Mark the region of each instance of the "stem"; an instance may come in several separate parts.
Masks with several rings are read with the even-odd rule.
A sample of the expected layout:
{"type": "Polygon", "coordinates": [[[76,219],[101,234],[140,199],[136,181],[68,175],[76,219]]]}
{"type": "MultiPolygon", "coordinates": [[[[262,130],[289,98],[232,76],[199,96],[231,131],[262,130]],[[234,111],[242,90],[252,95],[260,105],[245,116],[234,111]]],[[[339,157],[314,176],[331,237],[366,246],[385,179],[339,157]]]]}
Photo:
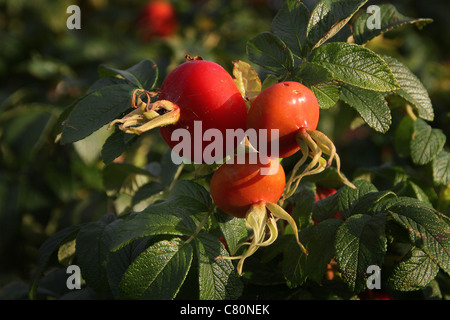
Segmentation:
{"type": "Polygon", "coordinates": [[[417,117],[414,112],[412,107],[410,106],[412,105],[407,104],[406,107],[406,111],[409,116],[410,116],[413,121],[416,121],[417,119],[417,117]]]}
{"type": "Polygon", "coordinates": [[[176,183],[184,167],[184,163],[181,163],[177,169],[177,170],[170,185],[169,186],[168,190],[170,191],[176,183]]]}
{"type": "Polygon", "coordinates": [[[200,232],[201,231],[211,215],[215,208],[215,206],[213,206],[207,213],[195,231],[184,243],[187,244],[193,240],[200,232]]]}

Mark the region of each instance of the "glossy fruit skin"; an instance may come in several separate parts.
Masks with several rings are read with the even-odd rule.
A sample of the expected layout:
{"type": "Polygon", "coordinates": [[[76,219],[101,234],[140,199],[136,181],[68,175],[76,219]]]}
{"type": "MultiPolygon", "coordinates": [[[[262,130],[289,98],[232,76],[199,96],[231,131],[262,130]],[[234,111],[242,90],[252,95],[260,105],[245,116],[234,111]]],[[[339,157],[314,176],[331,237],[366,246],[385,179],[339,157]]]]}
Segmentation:
{"type": "Polygon", "coordinates": [[[151,40],[157,37],[161,37],[162,38],[171,36],[176,32],[178,25],[176,12],[174,7],[170,2],[162,0],[155,0],[146,4],[140,13],[138,21],[138,27],[141,33],[143,40],[151,40]]]}
{"type": "MultiPolygon", "coordinates": [[[[263,129],[268,129],[269,137],[271,129],[279,129],[279,153],[278,157],[282,158],[290,156],[300,149],[296,141],[296,136],[301,128],[312,130],[316,130],[319,119],[319,104],[313,92],[305,86],[297,82],[290,81],[286,81],[272,85],[261,92],[252,103],[247,118],[247,129],[252,128],[256,130],[263,129]]],[[[275,156],[270,148],[268,146],[268,155],[275,156]]]]}
{"type": "Polygon", "coordinates": [[[221,166],[213,175],[210,186],[211,195],[216,205],[224,212],[234,217],[240,218],[244,218],[252,205],[263,201],[276,203],[282,195],[285,187],[285,171],[276,159],[270,159],[269,164],[262,164],[259,160],[256,164],[251,164],[247,161],[243,164],[236,163],[232,164],[226,163],[221,166]],[[262,175],[260,169],[264,167],[274,169],[273,174],[262,175]]]}
{"type": "MultiPolygon", "coordinates": [[[[192,60],[183,63],[171,71],[163,81],[160,92],[159,100],[168,100],[180,107],[180,120],[175,124],[159,128],[162,136],[171,149],[180,142],[171,139],[172,133],[177,129],[182,128],[188,130],[191,135],[191,160],[198,162],[198,156],[194,159],[195,144],[201,144],[201,150],[204,150],[206,146],[212,142],[194,138],[194,121],[202,121],[202,132],[212,128],[220,130],[225,140],[226,134],[226,129],[241,129],[245,131],[247,109],[243,98],[229,73],[221,66],[213,62],[204,60],[192,60]]],[[[231,149],[226,149],[226,144],[223,140],[223,157],[216,159],[220,160],[227,155],[232,153],[237,144],[231,149]]]]}

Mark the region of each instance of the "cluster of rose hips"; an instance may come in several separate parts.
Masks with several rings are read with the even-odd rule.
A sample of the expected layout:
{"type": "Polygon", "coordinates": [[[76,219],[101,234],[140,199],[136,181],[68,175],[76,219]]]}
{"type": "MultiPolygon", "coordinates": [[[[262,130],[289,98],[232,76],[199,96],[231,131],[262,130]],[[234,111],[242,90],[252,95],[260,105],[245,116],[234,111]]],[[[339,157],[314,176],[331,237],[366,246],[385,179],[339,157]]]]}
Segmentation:
{"type": "MultiPolygon", "coordinates": [[[[247,251],[240,255],[220,258],[233,259],[240,259],[237,272],[241,273],[244,260],[255,252],[259,247],[270,245],[278,236],[277,219],[283,219],[292,227],[298,243],[307,255],[307,251],[299,240],[297,227],[295,221],[282,207],[283,201],[291,196],[297,187],[302,177],[323,171],[335,160],[339,170],[339,158],[332,142],[322,133],[316,129],[319,121],[319,104],[313,92],[301,83],[290,81],[279,82],[251,95],[245,92],[249,79],[242,78],[239,88],[236,80],[222,67],[216,63],[198,58],[190,58],[170,72],[162,83],[156,102],[150,104],[150,99],[157,94],[139,90],[133,97],[133,105],[138,108],[122,119],[115,121],[120,123],[119,128],[125,131],[138,134],[159,126],[162,137],[174,152],[179,141],[174,134],[179,129],[187,130],[192,137],[187,153],[179,156],[190,157],[193,161],[195,155],[204,152],[212,142],[204,139],[195,139],[194,127],[196,122],[201,122],[204,133],[213,128],[225,138],[229,130],[247,130],[251,129],[255,132],[266,132],[268,144],[276,139],[278,149],[275,155],[271,147],[260,149],[248,144],[245,152],[237,155],[235,147],[224,143],[222,153],[228,160],[217,169],[212,176],[210,187],[211,195],[217,207],[231,216],[245,219],[247,224],[253,231],[251,242],[242,243],[235,251],[240,247],[248,245],[247,251]],[[280,162],[281,158],[290,156],[299,151],[303,154],[288,180],[280,162]],[[303,171],[299,174],[301,167],[310,159],[303,171]],[[328,155],[328,160],[324,159],[323,154],[328,155]],[[140,98],[147,96],[146,102],[140,98]]],[[[343,177],[342,182],[354,186],[343,177]]],[[[252,81],[259,80],[256,74],[252,81]]]]}

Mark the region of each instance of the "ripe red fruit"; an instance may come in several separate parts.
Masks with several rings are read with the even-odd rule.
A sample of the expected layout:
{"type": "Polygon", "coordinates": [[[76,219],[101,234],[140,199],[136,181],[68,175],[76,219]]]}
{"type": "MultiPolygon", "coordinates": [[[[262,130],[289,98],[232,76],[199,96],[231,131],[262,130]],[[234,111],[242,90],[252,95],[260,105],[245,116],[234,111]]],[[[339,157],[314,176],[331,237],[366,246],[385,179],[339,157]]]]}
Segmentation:
{"type": "Polygon", "coordinates": [[[245,162],[237,156],[230,161],[222,165],[213,175],[210,186],[211,195],[216,205],[223,211],[236,218],[245,218],[247,225],[253,230],[252,241],[240,244],[249,246],[243,255],[228,257],[217,257],[227,259],[240,259],[237,268],[239,274],[241,274],[244,260],[255,252],[259,247],[269,245],[275,241],[278,235],[277,222],[275,218],[285,219],[292,228],[297,241],[303,251],[308,253],[299,240],[297,227],[293,218],[276,203],[282,195],[285,187],[285,171],[276,159],[269,159],[267,164],[262,163],[260,157],[254,164],[250,159],[255,160],[248,154],[244,154],[245,162]]]}
{"type": "MultiPolygon", "coordinates": [[[[286,81],[272,85],[261,92],[253,101],[247,116],[247,129],[253,129],[260,133],[264,129],[268,130],[268,144],[265,148],[268,156],[288,157],[301,149],[303,156],[294,167],[292,175],[287,183],[287,191],[283,200],[293,194],[303,176],[317,174],[329,167],[335,158],[339,175],[340,173],[340,161],[333,143],[327,136],[316,129],[319,119],[319,104],[313,92],[305,86],[297,82],[286,81]],[[312,160],[300,175],[296,175],[298,171],[309,156],[312,160]],[[273,141],[277,141],[279,150],[277,155],[276,150],[272,150],[273,141]],[[322,153],[329,155],[328,161],[322,157],[322,153]],[[278,130],[278,138],[274,134],[274,130],[278,130]]],[[[342,181],[353,188],[356,187],[341,175],[342,181]]],[[[265,150],[258,146],[259,151],[265,150]]]]}
{"type": "MultiPolygon", "coordinates": [[[[268,129],[270,134],[270,130],[275,129],[279,129],[279,157],[283,158],[291,155],[298,151],[300,148],[296,140],[299,130],[303,128],[311,130],[316,130],[319,119],[319,105],[315,96],[311,90],[305,86],[297,82],[288,81],[275,84],[262,91],[254,100],[248,113],[247,122],[247,128],[260,129],[268,129]]],[[[267,155],[271,155],[271,150],[269,150],[267,155]]]]}
{"type": "Polygon", "coordinates": [[[178,155],[196,163],[204,163],[211,164],[221,161],[233,152],[245,136],[245,128],[247,112],[247,108],[243,97],[230,74],[222,67],[216,63],[198,58],[187,57],[187,61],[178,66],[167,75],[163,82],[159,92],[154,91],[150,92],[143,89],[137,89],[132,93],[131,104],[135,109],[120,119],[113,120],[109,126],[119,123],[118,129],[125,132],[139,135],[159,126],[162,136],[172,150],[172,161],[181,163],[183,159],[177,159],[174,155],[178,155]],[[152,98],[156,97],[159,93],[159,97],[157,101],[152,102],[152,98]]]}
{"type": "Polygon", "coordinates": [[[146,4],[140,13],[138,21],[138,26],[144,40],[150,40],[156,37],[168,37],[172,35],[176,32],[178,24],[177,21],[177,17],[175,9],[170,2],[161,0],[162,1],[156,0],[157,1],[152,1],[146,4]]]}
{"type": "Polygon", "coordinates": [[[230,215],[239,218],[245,218],[251,206],[260,202],[277,202],[282,195],[285,185],[285,173],[282,167],[277,160],[273,159],[267,164],[263,164],[259,161],[254,164],[249,164],[247,160],[245,164],[240,164],[234,161],[234,164],[226,163],[219,168],[214,174],[211,181],[211,194],[215,203],[221,210],[230,215]],[[266,175],[261,174],[261,168],[269,168],[273,169],[274,174],[266,175]]]}
{"type": "MultiPolygon", "coordinates": [[[[180,110],[180,117],[176,123],[160,128],[161,134],[171,149],[181,141],[172,139],[172,133],[178,128],[187,129],[191,135],[191,142],[190,155],[180,154],[197,162],[204,162],[203,155],[195,154],[195,143],[202,147],[197,149],[203,152],[206,146],[212,143],[201,138],[197,139],[194,135],[194,121],[201,121],[202,133],[209,129],[219,129],[223,137],[226,137],[226,129],[240,129],[245,130],[247,111],[244,99],[235,84],[230,74],[222,67],[214,62],[202,60],[192,60],[181,64],[169,73],[162,83],[159,100],[167,100],[178,106],[180,110]]],[[[226,148],[226,144],[223,140],[223,153],[221,159],[233,152],[234,148],[226,148]]]]}

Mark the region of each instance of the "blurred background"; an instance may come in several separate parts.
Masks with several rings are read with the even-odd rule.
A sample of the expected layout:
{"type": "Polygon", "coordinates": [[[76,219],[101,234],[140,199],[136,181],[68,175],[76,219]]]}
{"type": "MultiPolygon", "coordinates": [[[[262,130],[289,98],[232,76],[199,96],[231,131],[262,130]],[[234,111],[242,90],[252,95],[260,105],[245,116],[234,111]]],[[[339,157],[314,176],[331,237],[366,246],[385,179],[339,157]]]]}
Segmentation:
{"type": "MultiPolygon", "coordinates": [[[[59,117],[63,110],[83,95],[92,83],[99,78],[97,71],[99,65],[104,64],[121,69],[126,69],[144,59],[151,59],[158,65],[160,82],[170,69],[184,61],[185,55],[198,56],[217,62],[231,72],[232,60],[248,61],[245,50],[246,42],[258,33],[270,30],[271,21],[282,4],[283,0],[173,0],[149,10],[147,0],[93,0],[89,1],[41,0],[0,0],[0,298],[8,298],[1,288],[28,282],[37,263],[39,247],[50,235],[67,226],[97,219],[109,210],[108,192],[105,188],[98,142],[105,139],[101,134],[93,139],[69,145],[55,143],[59,117]],[[75,3],[81,10],[81,29],[68,29],[66,23],[71,14],[66,12],[67,8],[75,3]]],[[[437,118],[431,126],[443,129],[449,137],[450,117],[450,38],[447,33],[450,28],[450,2],[402,0],[392,2],[402,14],[412,17],[433,18],[435,22],[420,30],[410,25],[375,39],[368,44],[374,50],[401,58],[422,81],[429,92],[437,118]]],[[[380,135],[365,126],[349,129],[356,115],[352,110],[338,106],[325,112],[321,118],[320,129],[334,140],[348,173],[362,166],[376,166],[393,158],[391,144],[392,134],[380,135]]],[[[137,145],[130,161],[138,166],[162,156],[160,152],[148,152],[144,144],[137,145]]],[[[316,1],[304,1],[311,9],[316,1]]],[[[159,140],[158,133],[154,133],[156,144],[159,140]]],[[[370,5],[385,2],[369,1],[370,5]]]]}

